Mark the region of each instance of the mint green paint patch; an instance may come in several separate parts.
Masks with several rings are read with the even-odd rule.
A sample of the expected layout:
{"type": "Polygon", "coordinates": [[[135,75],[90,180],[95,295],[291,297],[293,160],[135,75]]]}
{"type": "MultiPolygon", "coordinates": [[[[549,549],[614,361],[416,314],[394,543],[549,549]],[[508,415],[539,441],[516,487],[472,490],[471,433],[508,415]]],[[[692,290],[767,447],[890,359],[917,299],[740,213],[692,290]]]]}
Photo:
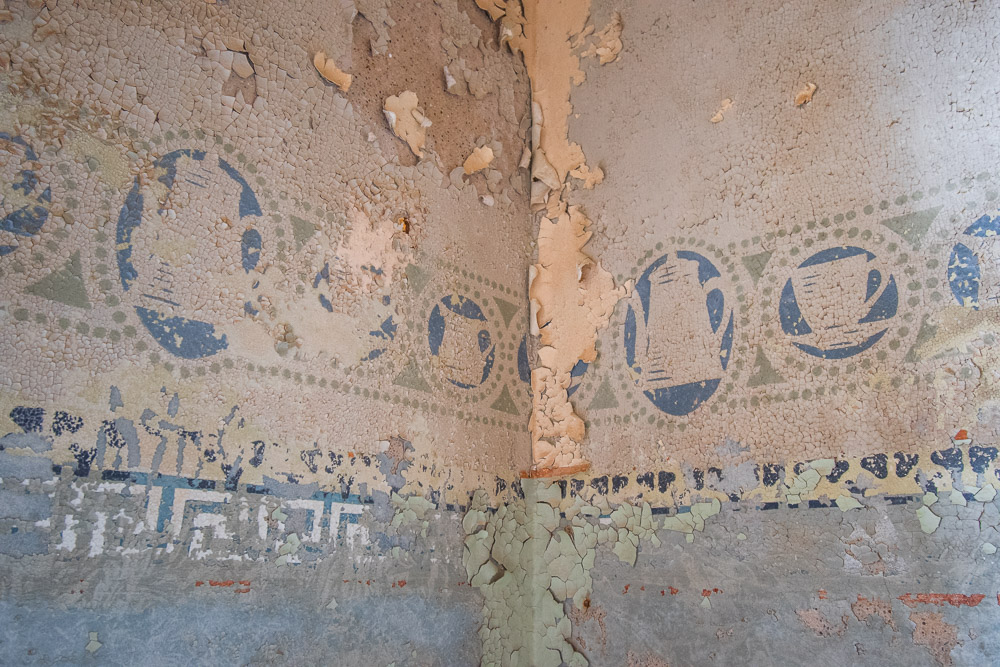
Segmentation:
{"type": "Polygon", "coordinates": [[[881,224],[905,239],[913,248],[919,248],[922,239],[943,207],[938,206],[933,208],[923,210],[883,220],[881,224]]]}
{"type": "Polygon", "coordinates": [[[316,226],[305,220],[294,215],[289,216],[292,226],[293,235],[296,245],[296,249],[300,250],[305,243],[316,233],[316,226]]]}
{"type": "Polygon", "coordinates": [[[598,388],[587,409],[594,410],[611,409],[619,407],[617,399],[607,379],[605,379],[598,388]]]}
{"type": "Polygon", "coordinates": [[[54,271],[38,281],[27,287],[27,292],[33,295],[68,305],[87,309],[91,307],[87,296],[83,278],[79,250],[60,269],[54,271]]]}
{"type": "Polygon", "coordinates": [[[409,365],[403,369],[394,381],[395,385],[426,392],[430,392],[431,388],[421,375],[417,366],[416,361],[411,361],[409,365]]]}

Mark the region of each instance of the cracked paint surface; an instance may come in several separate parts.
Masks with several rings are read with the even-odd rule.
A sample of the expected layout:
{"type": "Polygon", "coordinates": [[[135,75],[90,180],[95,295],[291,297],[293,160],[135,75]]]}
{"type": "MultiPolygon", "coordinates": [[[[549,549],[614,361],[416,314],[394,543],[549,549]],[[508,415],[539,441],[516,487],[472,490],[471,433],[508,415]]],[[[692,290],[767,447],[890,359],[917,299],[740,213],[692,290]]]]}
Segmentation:
{"type": "Polygon", "coordinates": [[[73,4],[29,0],[0,6],[0,330],[6,342],[0,385],[0,638],[13,661],[131,664],[165,656],[180,662],[398,664],[987,664],[1000,649],[995,563],[1000,538],[997,377],[998,216],[992,108],[995,8],[981,3],[691,5],[465,0],[287,3],[73,4]]]}

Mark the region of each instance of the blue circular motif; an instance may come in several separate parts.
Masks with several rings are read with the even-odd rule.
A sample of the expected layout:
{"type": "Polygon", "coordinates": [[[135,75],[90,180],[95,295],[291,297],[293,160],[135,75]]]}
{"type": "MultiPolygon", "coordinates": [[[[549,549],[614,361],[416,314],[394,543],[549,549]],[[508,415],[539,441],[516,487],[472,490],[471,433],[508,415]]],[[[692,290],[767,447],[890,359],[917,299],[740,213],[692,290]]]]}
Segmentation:
{"type": "MultiPolygon", "coordinates": [[[[982,268],[978,254],[965,243],[961,242],[954,245],[950,255],[947,271],[949,286],[957,302],[961,305],[976,310],[980,309],[980,291],[982,280],[982,268]]],[[[981,240],[974,243],[970,239],[967,243],[979,244],[981,250],[988,240],[1000,235],[1000,216],[983,215],[963,231],[964,235],[981,240]]]]}
{"type": "Polygon", "coordinates": [[[896,315],[898,307],[898,288],[891,272],[886,279],[877,265],[876,256],[863,248],[852,246],[837,246],[816,253],[800,264],[795,274],[786,281],[779,301],[779,318],[783,332],[798,339],[792,342],[798,349],[814,357],[832,360],[844,359],[861,353],[875,345],[889,331],[882,324],[896,315]],[[837,308],[825,307],[832,294],[837,300],[837,308]],[[803,313],[803,309],[814,314],[812,324],[803,313]]]}
{"type": "Polygon", "coordinates": [[[462,296],[448,295],[432,308],[428,323],[428,341],[431,353],[443,361],[445,376],[451,384],[464,389],[471,389],[483,384],[488,378],[494,366],[496,347],[488,327],[488,321],[479,305],[475,302],[462,296]]]}
{"type": "MultiPolygon", "coordinates": [[[[138,317],[152,337],[168,352],[180,358],[197,359],[213,355],[228,347],[227,336],[217,334],[214,324],[177,315],[167,314],[168,310],[183,308],[170,286],[169,276],[175,271],[182,271],[186,267],[172,267],[162,259],[150,257],[145,270],[147,274],[153,270],[148,264],[156,265],[157,276],[144,275],[146,286],[138,290],[138,298],[142,304],[135,307],[138,317]]],[[[263,214],[253,190],[236,168],[223,159],[199,150],[182,149],[173,151],[155,160],[153,164],[155,179],[165,187],[169,198],[176,188],[216,188],[217,181],[234,183],[239,191],[239,200],[229,202],[240,220],[257,218],[263,214]]],[[[116,230],[116,259],[123,292],[129,292],[137,283],[140,276],[133,253],[133,237],[145,221],[156,220],[157,214],[163,222],[166,213],[150,190],[144,187],[137,176],[119,215],[116,230]]],[[[256,266],[260,258],[261,234],[250,227],[241,235],[241,267],[248,275],[256,266]]],[[[251,301],[244,303],[244,311],[249,314],[256,314],[251,301]]]]}
{"type": "Polygon", "coordinates": [[[644,394],[659,410],[674,416],[689,415],[716,392],[730,360],[734,333],[734,318],[721,287],[723,282],[720,272],[708,258],[694,251],[681,250],[660,257],[647,267],[636,283],[632,300],[627,309],[624,331],[626,360],[644,394]]]}
{"type": "MultiPolygon", "coordinates": [[[[48,218],[51,201],[51,191],[48,186],[42,187],[35,171],[38,158],[32,148],[22,137],[0,131],[0,157],[5,153],[17,160],[16,173],[9,185],[12,195],[22,203],[10,213],[0,219],[0,232],[6,232],[14,236],[28,237],[37,235],[48,218]]],[[[11,253],[18,248],[18,244],[4,238],[3,234],[0,238],[0,257],[11,253]]]]}

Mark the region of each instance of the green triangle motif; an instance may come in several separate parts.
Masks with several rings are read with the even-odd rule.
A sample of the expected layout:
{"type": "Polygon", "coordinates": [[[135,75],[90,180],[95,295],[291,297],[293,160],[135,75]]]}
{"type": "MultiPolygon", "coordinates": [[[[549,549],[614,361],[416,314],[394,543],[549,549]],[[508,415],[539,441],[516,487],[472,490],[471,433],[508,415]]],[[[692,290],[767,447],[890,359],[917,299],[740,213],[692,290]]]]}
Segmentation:
{"type": "Polygon", "coordinates": [[[496,297],[492,297],[496,303],[505,322],[505,326],[509,327],[510,322],[513,316],[519,310],[518,306],[496,297]]]}
{"type": "Polygon", "coordinates": [[[755,284],[755,286],[762,275],[767,264],[772,254],[770,250],[742,257],[742,262],[744,266],[750,274],[755,284]]]}
{"type": "Polygon", "coordinates": [[[907,363],[914,363],[922,360],[916,350],[922,345],[933,338],[937,332],[937,326],[932,325],[927,322],[928,316],[925,315],[922,321],[913,345],[907,353],[903,361],[907,363]]]}
{"type": "Polygon", "coordinates": [[[431,388],[421,375],[417,367],[415,359],[408,364],[394,381],[395,385],[407,388],[426,392],[430,392],[431,388]]]}
{"type": "Polygon", "coordinates": [[[61,269],[52,272],[33,284],[27,287],[26,291],[31,294],[68,305],[87,309],[91,307],[87,296],[83,278],[79,251],[76,251],[61,269]]]}
{"type": "Polygon", "coordinates": [[[519,415],[517,408],[506,384],[504,385],[499,397],[490,405],[492,409],[507,413],[514,415],[519,415]]]}
{"type": "Polygon", "coordinates": [[[316,230],[316,226],[311,223],[291,214],[290,218],[292,225],[293,236],[296,244],[296,250],[300,250],[305,243],[312,237],[316,230]]]}
{"type": "Polygon", "coordinates": [[[617,408],[619,404],[609,382],[605,379],[598,388],[588,407],[589,410],[597,410],[617,408]]]}
{"type": "Polygon", "coordinates": [[[764,352],[762,346],[758,346],[753,367],[754,372],[748,381],[748,387],[756,387],[764,385],[783,383],[785,380],[774,368],[764,352]]]}
{"type": "Polygon", "coordinates": [[[881,224],[902,237],[915,248],[919,248],[922,239],[943,207],[936,207],[883,220],[881,224]]]}
{"type": "Polygon", "coordinates": [[[406,278],[410,286],[415,294],[419,294],[431,278],[429,273],[413,264],[409,264],[405,271],[406,278]]]}

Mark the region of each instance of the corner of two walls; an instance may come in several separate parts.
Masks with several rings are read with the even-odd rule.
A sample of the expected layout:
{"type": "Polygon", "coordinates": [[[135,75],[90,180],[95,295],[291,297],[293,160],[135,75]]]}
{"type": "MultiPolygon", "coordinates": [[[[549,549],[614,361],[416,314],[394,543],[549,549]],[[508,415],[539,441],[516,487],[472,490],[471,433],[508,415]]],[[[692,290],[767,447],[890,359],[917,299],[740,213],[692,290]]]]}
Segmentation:
{"type": "Polygon", "coordinates": [[[989,102],[996,83],[977,35],[1000,19],[992,9],[945,5],[877,7],[865,2],[826,8],[744,4],[727,8],[561,3],[491,6],[527,62],[533,90],[532,208],[540,213],[537,262],[530,271],[531,325],[539,337],[533,373],[533,467],[524,477],[556,477],[557,482],[522,480],[525,497],[491,515],[474,506],[466,517],[468,575],[485,592],[484,639],[498,662],[543,664],[701,664],[713,660],[764,663],[807,645],[811,663],[887,661],[978,665],[998,644],[991,617],[1000,598],[990,574],[997,548],[998,430],[996,319],[998,205],[989,102]],[[519,600],[532,600],[532,625],[500,621],[519,600]],[[954,66],[938,60],[941,52],[958,53],[954,66]],[[977,82],[955,88],[969,68],[977,82]]]}

